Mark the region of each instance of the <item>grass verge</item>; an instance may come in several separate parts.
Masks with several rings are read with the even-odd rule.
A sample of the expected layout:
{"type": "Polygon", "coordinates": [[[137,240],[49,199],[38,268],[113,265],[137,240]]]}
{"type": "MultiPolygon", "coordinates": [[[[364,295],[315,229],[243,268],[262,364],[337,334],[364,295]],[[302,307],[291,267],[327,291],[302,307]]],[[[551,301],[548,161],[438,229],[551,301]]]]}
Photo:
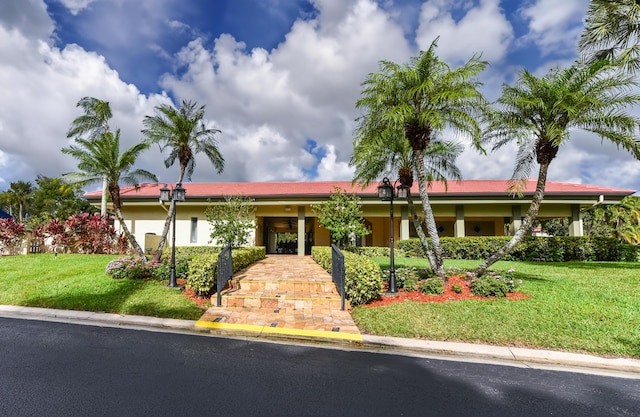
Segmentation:
{"type": "Polygon", "coordinates": [[[113,313],[193,320],[200,318],[203,312],[196,304],[182,295],[180,291],[168,287],[161,282],[138,280],[114,280],[105,273],[106,264],[118,256],[108,255],[40,254],[34,255],[0,257],[0,304],[113,313]]]}
{"type": "MultiPolygon", "coordinates": [[[[450,341],[463,341],[514,346],[522,346],[591,353],[606,356],[640,357],[640,263],[579,262],[553,263],[499,262],[491,269],[500,270],[515,269],[514,278],[525,281],[518,291],[531,295],[531,299],[514,301],[505,299],[483,300],[470,300],[441,303],[424,303],[404,302],[376,308],[358,307],[351,313],[359,326],[365,333],[402,337],[450,341]]],[[[397,258],[396,267],[428,267],[425,259],[397,258]]],[[[480,261],[448,261],[445,266],[473,269],[480,261]]],[[[388,258],[374,258],[384,269],[389,267],[388,258]]]]}

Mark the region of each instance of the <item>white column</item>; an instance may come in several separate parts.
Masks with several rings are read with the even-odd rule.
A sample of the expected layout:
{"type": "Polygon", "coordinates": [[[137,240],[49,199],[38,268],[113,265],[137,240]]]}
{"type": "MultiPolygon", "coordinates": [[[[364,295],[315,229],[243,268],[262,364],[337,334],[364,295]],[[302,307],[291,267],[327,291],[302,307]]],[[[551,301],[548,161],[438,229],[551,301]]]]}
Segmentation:
{"type": "Polygon", "coordinates": [[[517,230],[521,227],[522,221],[521,207],[519,205],[516,205],[512,206],[512,218],[510,234],[514,235],[517,230]]]}
{"type": "Polygon", "coordinates": [[[456,220],[454,226],[454,237],[465,237],[466,232],[465,231],[464,208],[464,206],[458,205],[456,208],[456,220]]]}
{"type": "Polygon", "coordinates": [[[405,240],[409,239],[410,235],[410,226],[409,221],[408,206],[401,206],[401,214],[400,231],[399,240],[405,240]]]}
{"type": "Polygon", "coordinates": [[[579,205],[571,205],[571,221],[569,227],[569,236],[583,236],[583,227],[582,218],[579,205]]]}
{"type": "Polygon", "coordinates": [[[297,233],[298,237],[297,242],[298,252],[298,256],[305,256],[305,206],[298,206],[298,222],[297,233]]]}

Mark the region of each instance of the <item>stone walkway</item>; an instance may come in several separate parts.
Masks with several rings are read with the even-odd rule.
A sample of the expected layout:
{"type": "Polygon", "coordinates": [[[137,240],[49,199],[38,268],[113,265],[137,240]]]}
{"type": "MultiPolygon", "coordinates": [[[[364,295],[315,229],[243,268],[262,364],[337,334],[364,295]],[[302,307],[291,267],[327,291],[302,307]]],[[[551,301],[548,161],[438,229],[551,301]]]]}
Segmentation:
{"type": "MultiPolygon", "coordinates": [[[[329,274],[309,256],[283,255],[270,255],[264,259],[235,274],[230,287],[223,295],[221,307],[210,307],[195,326],[202,328],[207,328],[216,333],[259,333],[267,335],[335,339],[362,341],[362,336],[347,310],[341,310],[341,298],[329,274]]],[[[216,295],[212,299],[212,304],[216,306],[216,295]]]]}

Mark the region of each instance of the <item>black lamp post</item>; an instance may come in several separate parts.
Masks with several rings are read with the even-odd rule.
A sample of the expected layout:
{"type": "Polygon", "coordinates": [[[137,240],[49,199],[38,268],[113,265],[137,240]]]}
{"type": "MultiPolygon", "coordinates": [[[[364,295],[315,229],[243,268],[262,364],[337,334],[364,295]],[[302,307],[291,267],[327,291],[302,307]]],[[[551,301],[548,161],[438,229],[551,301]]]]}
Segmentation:
{"type": "Polygon", "coordinates": [[[176,203],[185,201],[186,190],[181,185],[181,183],[177,183],[171,191],[166,185],[160,189],[160,201],[167,202],[171,201],[173,213],[172,216],[172,245],[171,264],[169,285],[168,286],[173,288],[178,287],[176,280],[175,251],[176,229],[176,203]]]}
{"type": "Polygon", "coordinates": [[[395,270],[394,249],[395,244],[394,241],[394,216],[393,205],[394,197],[399,199],[406,200],[408,196],[408,186],[404,185],[394,186],[399,181],[397,181],[392,185],[389,178],[385,177],[382,182],[378,187],[378,197],[383,201],[390,201],[390,273],[388,289],[388,294],[393,294],[397,293],[395,270]],[[396,187],[397,189],[397,196],[396,193],[396,187]]]}

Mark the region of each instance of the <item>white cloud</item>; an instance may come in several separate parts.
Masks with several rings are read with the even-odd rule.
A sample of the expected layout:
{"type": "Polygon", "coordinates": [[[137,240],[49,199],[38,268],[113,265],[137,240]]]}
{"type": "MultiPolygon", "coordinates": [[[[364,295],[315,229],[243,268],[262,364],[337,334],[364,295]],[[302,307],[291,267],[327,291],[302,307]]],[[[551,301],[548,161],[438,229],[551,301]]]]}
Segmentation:
{"type": "Polygon", "coordinates": [[[355,103],[360,93],[360,84],[370,72],[378,70],[378,61],[382,59],[407,61],[411,53],[401,28],[372,1],[360,0],[347,3],[316,1],[321,13],[316,20],[297,20],[281,45],[271,51],[257,48],[247,52],[244,44],[229,35],[219,36],[212,50],[207,49],[201,40],[195,40],[181,51],[179,58],[186,72],[179,78],[169,74],[162,79],[162,86],[180,98],[191,98],[207,105],[207,114],[223,132],[220,138],[220,147],[232,155],[237,142],[246,141],[259,149],[259,162],[268,169],[257,166],[250,153],[233,157],[249,159],[250,164],[236,163],[232,166],[240,172],[226,170],[222,177],[264,180],[277,177],[298,180],[307,179],[314,165],[332,163],[341,169],[317,169],[322,178],[350,179],[351,171],[343,167],[350,158],[355,116],[355,103]],[[309,139],[328,152],[322,163],[305,151],[309,139]],[[260,146],[256,139],[268,140],[267,135],[278,139],[277,146],[260,146]],[[330,158],[337,156],[338,160],[331,162],[330,158]]]}
{"type": "Polygon", "coordinates": [[[355,170],[349,166],[347,161],[339,161],[336,153],[336,149],[334,145],[327,145],[326,147],[327,153],[321,160],[317,168],[318,177],[317,178],[318,181],[330,181],[337,178],[352,179],[355,170]]]}
{"type": "MultiPolygon", "coordinates": [[[[0,96],[0,181],[32,180],[39,174],[54,176],[77,169],[74,161],[59,152],[69,143],[65,136],[71,121],[81,113],[74,105],[81,97],[92,96],[110,101],[114,113],[113,126],[122,128],[123,146],[130,146],[141,139],[142,120],[158,103],[186,99],[205,104],[211,125],[223,131],[216,137],[226,162],[225,172],[219,176],[204,157],[198,155],[194,181],[351,180],[352,169],[347,165],[351,155],[356,103],[367,74],[378,70],[378,62],[383,59],[402,63],[417,53],[405,37],[411,25],[388,0],[382,9],[374,0],[313,0],[318,10],[314,19],[296,21],[276,49],[247,49],[244,43],[230,35],[220,35],[212,46],[207,36],[196,37],[175,57],[177,72],[166,75],[159,81],[168,94],[145,96],[136,86],[125,83],[103,56],[74,45],[53,47],[54,26],[41,0],[0,1],[0,85],[7,87],[0,96]]],[[[448,61],[465,61],[476,51],[493,64],[482,76],[488,98],[496,99],[503,81],[511,84],[518,68],[504,57],[513,42],[513,31],[496,0],[431,0],[424,3],[420,17],[420,29],[414,34],[419,47],[426,47],[437,34],[441,35],[438,54],[448,61]]],[[[577,135],[552,164],[551,181],[577,180],[640,190],[638,161],[612,147],[577,135]]],[[[164,2],[155,8],[148,24],[134,27],[139,15],[132,13],[118,36],[105,35],[110,47],[126,48],[130,44],[143,44],[168,57],[156,24],[179,30],[187,29],[187,25],[174,21],[164,2]]],[[[509,179],[513,168],[514,148],[506,148],[485,157],[472,150],[465,151],[458,162],[466,179],[509,179]]],[[[544,44],[547,30],[555,30],[537,7],[550,7],[541,0],[522,9],[531,23],[530,39],[544,44]]],[[[164,183],[177,179],[177,166],[166,171],[157,147],[143,154],[139,166],[156,173],[164,183]]],[[[95,34],[117,21],[125,9],[119,8],[101,22],[83,21],[87,26],[96,23],[95,34]]],[[[558,7],[561,23],[571,21],[562,3],[558,7]]],[[[147,10],[158,2],[146,1],[135,10],[147,10]]],[[[550,65],[535,58],[539,72],[550,65]]],[[[106,4],[98,1],[90,6],[95,9],[106,4]]],[[[79,12],[84,3],[76,3],[79,12]]]]}
{"type": "Polygon", "coordinates": [[[428,0],[423,4],[420,16],[420,23],[416,37],[416,42],[421,49],[427,49],[433,40],[440,36],[438,54],[442,59],[452,64],[456,64],[467,61],[473,54],[482,54],[482,58],[492,63],[502,60],[506,54],[513,37],[513,29],[499,5],[499,0],[482,0],[464,3],[460,1],[440,0],[428,0]],[[465,15],[458,20],[454,19],[453,11],[460,12],[461,8],[465,15]]]}
{"type": "Polygon", "coordinates": [[[96,0],[59,0],[73,15],[77,15],[80,11],[86,8],[96,0]]]}
{"type": "Polygon", "coordinates": [[[61,148],[70,144],[65,135],[72,120],[81,114],[75,105],[79,99],[85,96],[93,96],[110,101],[114,115],[113,125],[122,128],[123,146],[130,146],[140,140],[141,122],[145,114],[151,113],[153,106],[163,97],[157,96],[145,97],[140,94],[136,87],[122,82],[117,73],[106,64],[103,57],[74,45],[69,45],[62,49],[54,48],[49,42],[50,38],[42,38],[28,29],[24,34],[20,27],[8,30],[5,25],[0,25],[0,55],[4,57],[0,64],[0,85],[7,86],[0,97],[0,124],[2,131],[0,138],[0,177],[9,182],[18,179],[32,181],[38,174],[57,176],[77,169],[74,161],[60,153],[61,148]]]}
{"type": "Polygon", "coordinates": [[[520,14],[529,21],[529,34],[523,39],[534,41],[543,55],[558,52],[574,56],[578,38],[583,28],[583,20],[589,3],[582,0],[538,0],[521,7],[520,14]]]}

